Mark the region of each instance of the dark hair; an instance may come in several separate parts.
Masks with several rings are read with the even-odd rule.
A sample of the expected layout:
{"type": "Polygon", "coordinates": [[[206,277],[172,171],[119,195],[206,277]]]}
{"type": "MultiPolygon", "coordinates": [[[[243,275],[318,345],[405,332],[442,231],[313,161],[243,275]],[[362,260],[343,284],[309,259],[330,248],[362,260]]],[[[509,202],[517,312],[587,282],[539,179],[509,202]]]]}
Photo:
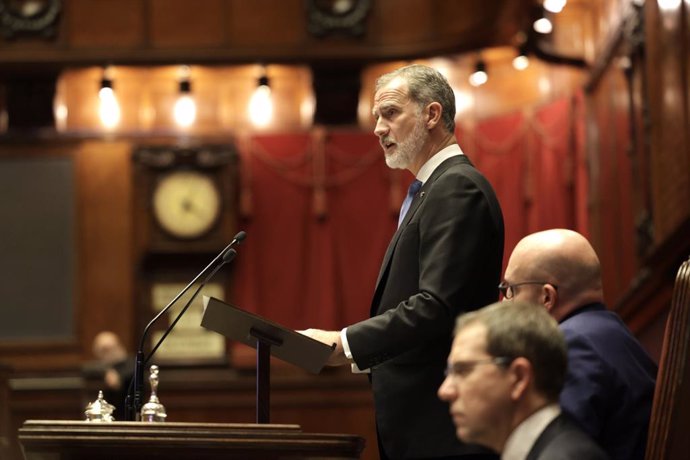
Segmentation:
{"type": "Polygon", "coordinates": [[[430,67],[417,64],[407,66],[403,67],[381,76],[376,80],[375,89],[377,91],[381,88],[397,77],[404,79],[407,83],[410,98],[422,107],[432,102],[438,102],[442,107],[442,121],[444,126],[450,133],[454,133],[455,127],[455,95],[450,85],[445,77],[438,71],[430,67]]]}
{"type": "Polygon", "coordinates": [[[564,337],[556,322],[543,306],[521,302],[498,302],[478,310],[462,315],[457,319],[455,333],[473,323],[483,324],[487,330],[487,352],[494,357],[508,357],[514,359],[522,356],[531,363],[534,371],[536,389],[551,401],[557,401],[564,384],[567,365],[567,351],[564,337]]]}

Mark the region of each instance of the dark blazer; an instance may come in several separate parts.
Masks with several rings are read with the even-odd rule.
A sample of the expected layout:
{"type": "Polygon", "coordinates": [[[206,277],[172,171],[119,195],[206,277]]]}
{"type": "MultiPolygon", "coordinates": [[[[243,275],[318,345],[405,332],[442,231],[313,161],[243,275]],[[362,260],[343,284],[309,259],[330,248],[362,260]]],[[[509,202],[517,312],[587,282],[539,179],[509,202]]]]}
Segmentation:
{"type": "Polygon", "coordinates": [[[391,242],[384,257],[371,306],[371,318],[347,328],[347,336],[354,360],[361,369],[372,368],[371,378],[374,395],[379,442],[389,458],[431,458],[483,451],[478,448],[462,445],[457,439],[447,403],[440,401],[436,393],[443,380],[456,316],[462,312],[479,308],[497,300],[504,241],[504,232],[501,208],[490,185],[464,155],[448,158],[431,175],[413,201],[409,210],[391,242]]]}
{"type": "Polygon", "coordinates": [[[561,414],[548,425],[537,439],[525,460],[609,460],[608,456],[596,442],[580,429],[578,425],[565,415],[561,414]]]}
{"type": "Polygon", "coordinates": [[[560,322],[560,327],[564,334],[568,349],[568,369],[566,383],[560,398],[561,407],[567,413],[606,450],[613,460],[644,460],[647,435],[655,385],[657,366],[644,349],[616,314],[607,310],[603,304],[596,303],[585,306],[560,322]]]}

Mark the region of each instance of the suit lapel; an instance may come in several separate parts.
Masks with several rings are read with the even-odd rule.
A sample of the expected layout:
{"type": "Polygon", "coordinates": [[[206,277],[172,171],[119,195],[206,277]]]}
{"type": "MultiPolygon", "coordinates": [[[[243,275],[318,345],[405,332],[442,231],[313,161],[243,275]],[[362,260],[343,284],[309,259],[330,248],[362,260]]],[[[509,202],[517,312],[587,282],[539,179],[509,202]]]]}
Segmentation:
{"type": "Polygon", "coordinates": [[[527,456],[526,460],[537,460],[542,452],[561,431],[563,423],[564,423],[562,413],[549,423],[544,430],[538,437],[527,456]]]}
{"type": "Polygon", "coordinates": [[[382,277],[386,270],[403,229],[409,222],[426,195],[425,188],[427,188],[428,181],[420,190],[413,200],[408,211],[400,225],[394,234],[384,256],[380,271],[376,283],[377,289],[382,277]]]}
{"type": "MultiPolygon", "coordinates": [[[[436,168],[420,190],[412,202],[408,211],[400,225],[394,234],[384,256],[378,276],[374,295],[373,299],[377,299],[381,285],[381,281],[389,266],[395,248],[402,232],[414,216],[433,186],[433,183],[450,167],[454,165],[463,163],[472,165],[465,155],[459,155],[447,159],[436,168]]],[[[376,306],[372,303],[371,311],[372,317],[376,312],[373,310],[376,306]]]]}

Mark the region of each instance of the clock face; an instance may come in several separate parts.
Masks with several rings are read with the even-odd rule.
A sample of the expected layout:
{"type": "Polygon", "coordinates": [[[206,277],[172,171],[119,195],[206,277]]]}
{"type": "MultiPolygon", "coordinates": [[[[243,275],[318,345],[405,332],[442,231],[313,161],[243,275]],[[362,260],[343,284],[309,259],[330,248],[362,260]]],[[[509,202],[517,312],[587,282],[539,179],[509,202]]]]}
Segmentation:
{"type": "Polygon", "coordinates": [[[59,15],[61,11],[61,0],[0,0],[0,29],[5,36],[11,38],[16,34],[39,34],[48,37],[54,36],[59,15]]]}
{"type": "Polygon", "coordinates": [[[153,196],[153,209],[156,220],[163,229],[175,237],[189,239],[199,237],[211,229],[219,216],[221,208],[221,202],[218,189],[212,178],[196,171],[177,171],[164,176],[159,182],[155,189],[153,196]]]}

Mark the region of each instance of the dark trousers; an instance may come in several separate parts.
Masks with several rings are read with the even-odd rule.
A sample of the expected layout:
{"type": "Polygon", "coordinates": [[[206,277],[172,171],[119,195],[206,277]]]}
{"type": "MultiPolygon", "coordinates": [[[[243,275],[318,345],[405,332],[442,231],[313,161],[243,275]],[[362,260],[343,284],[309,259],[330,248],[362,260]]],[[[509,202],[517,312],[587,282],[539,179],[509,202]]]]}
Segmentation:
{"type": "MultiPolygon", "coordinates": [[[[500,460],[500,456],[497,454],[468,454],[459,456],[439,457],[415,459],[413,460],[500,460]]],[[[380,460],[396,460],[398,459],[393,459],[387,456],[378,442],[379,452],[379,456],[380,460]]]]}
{"type": "MultiPolygon", "coordinates": [[[[476,453],[474,454],[468,454],[457,456],[440,457],[418,458],[413,460],[500,460],[500,456],[498,454],[490,453],[476,453]]],[[[380,437],[377,430],[377,443],[379,454],[379,460],[399,460],[401,459],[394,459],[387,456],[384,450],[380,441],[380,437]]]]}
{"type": "MultiPolygon", "coordinates": [[[[437,457],[426,459],[414,459],[417,460],[499,460],[500,456],[493,454],[466,454],[468,455],[445,457],[437,457]]],[[[383,460],[394,460],[387,457],[381,456],[380,459],[383,460]]]]}

